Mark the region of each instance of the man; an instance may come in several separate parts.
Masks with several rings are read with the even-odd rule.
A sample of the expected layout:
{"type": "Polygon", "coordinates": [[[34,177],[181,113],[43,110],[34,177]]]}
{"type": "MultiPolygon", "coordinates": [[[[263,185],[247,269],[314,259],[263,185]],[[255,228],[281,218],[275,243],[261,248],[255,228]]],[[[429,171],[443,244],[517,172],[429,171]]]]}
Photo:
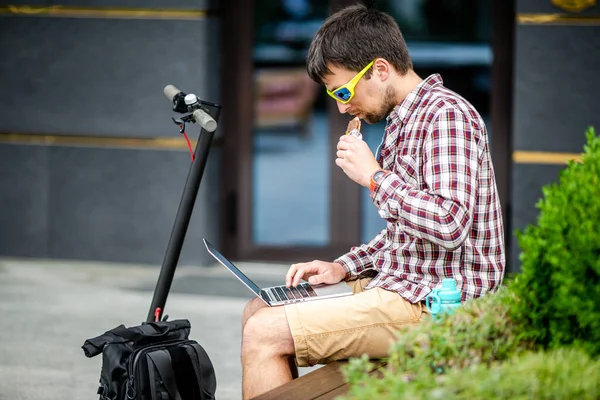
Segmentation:
{"type": "Polygon", "coordinates": [[[446,277],[456,278],[464,300],[479,297],[501,285],[504,274],[504,250],[502,218],[484,121],[470,103],[445,87],[438,74],[421,79],[413,70],[407,47],[395,21],[387,14],[357,5],[345,8],[327,19],[312,41],[307,58],[308,75],[323,86],[336,101],[340,112],[357,116],[368,123],[375,123],[387,117],[387,124],[377,157],[359,137],[344,134],[338,142],[336,164],[355,182],[370,189],[372,201],[387,222],[387,227],[368,243],[355,247],[333,262],[315,261],[291,265],[286,277],[286,284],[295,286],[304,278],[312,284],[322,283],[331,284],[346,280],[356,295],[270,308],[257,299],[247,304],[243,318],[242,361],[244,398],[251,398],[291,380],[296,370],[290,359],[302,367],[367,354],[372,358],[385,357],[397,331],[402,327],[417,324],[429,318],[422,300],[446,277]],[[362,278],[363,273],[375,274],[373,278],[362,278]]]}

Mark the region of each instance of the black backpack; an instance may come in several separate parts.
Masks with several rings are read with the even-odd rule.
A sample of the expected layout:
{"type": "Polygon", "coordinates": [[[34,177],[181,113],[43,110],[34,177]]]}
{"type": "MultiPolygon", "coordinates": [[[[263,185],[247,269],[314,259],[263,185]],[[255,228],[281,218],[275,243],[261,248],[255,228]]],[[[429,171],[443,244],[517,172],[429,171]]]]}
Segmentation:
{"type": "Polygon", "coordinates": [[[95,338],[86,340],[82,347],[87,357],[93,357],[101,353],[103,356],[99,390],[100,400],[215,400],[216,380],[213,366],[206,352],[196,341],[187,339],[191,328],[187,319],[169,321],[151,322],[129,328],[121,325],[95,338]]]}

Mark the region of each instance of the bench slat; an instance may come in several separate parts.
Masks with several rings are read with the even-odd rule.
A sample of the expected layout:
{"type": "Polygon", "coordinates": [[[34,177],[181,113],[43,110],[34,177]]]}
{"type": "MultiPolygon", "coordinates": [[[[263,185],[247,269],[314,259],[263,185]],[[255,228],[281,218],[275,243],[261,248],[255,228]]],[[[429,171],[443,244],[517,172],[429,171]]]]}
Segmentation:
{"type": "Polygon", "coordinates": [[[272,390],[264,394],[254,398],[253,400],[273,400],[285,398],[285,394],[289,397],[291,394],[295,400],[307,400],[314,399],[327,393],[345,384],[340,368],[347,361],[337,361],[322,367],[288,383],[272,390]]]}
{"type": "MultiPolygon", "coordinates": [[[[337,361],[322,367],[288,383],[255,398],[252,400],[276,400],[290,398],[297,400],[312,400],[316,399],[323,400],[333,399],[338,396],[345,394],[348,390],[348,386],[340,369],[347,361],[337,361]]],[[[385,362],[376,362],[374,367],[371,373],[375,373],[381,367],[385,366],[385,362]]]]}
{"type": "MultiPolygon", "coordinates": [[[[345,395],[348,393],[349,387],[348,383],[345,384],[315,399],[316,400],[331,400],[335,399],[339,396],[345,395]]],[[[383,375],[382,370],[388,363],[381,361],[374,361],[375,364],[373,369],[367,374],[372,377],[381,378],[383,375]]]]}
{"type": "Polygon", "coordinates": [[[340,396],[346,395],[348,391],[348,385],[347,383],[321,396],[315,398],[315,400],[332,400],[340,396]]]}
{"type": "MultiPolygon", "coordinates": [[[[349,388],[347,382],[345,384],[321,396],[315,398],[315,400],[333,400],[340,396],[347,395],[349,388]]],[[[369,372],[369,374],[372,378],[374,376],[378,378],[382,377],[382,372],[381,368],[384,368],[386,364],[385,362],[377,362],[374,369],[369,372]]]]}

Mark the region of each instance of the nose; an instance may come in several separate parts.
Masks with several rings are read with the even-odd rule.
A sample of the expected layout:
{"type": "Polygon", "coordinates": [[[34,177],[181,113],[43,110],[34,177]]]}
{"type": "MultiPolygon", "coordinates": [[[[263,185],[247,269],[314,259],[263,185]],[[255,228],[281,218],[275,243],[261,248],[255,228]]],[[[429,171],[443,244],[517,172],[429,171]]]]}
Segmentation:
{"type": "Polygon", "coordinates": [[[347,104],[343,104],[339,102],[336,102],[338,107],[339,112],[342,114],[346,113],[347,111],[350,107],[349,103],[347,104]]]}

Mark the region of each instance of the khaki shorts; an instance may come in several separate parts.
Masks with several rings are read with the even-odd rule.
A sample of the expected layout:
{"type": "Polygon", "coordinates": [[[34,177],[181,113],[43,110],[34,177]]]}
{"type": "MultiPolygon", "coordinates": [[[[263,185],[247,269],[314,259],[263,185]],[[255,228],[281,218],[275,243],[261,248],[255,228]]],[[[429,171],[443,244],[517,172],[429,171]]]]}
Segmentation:
{"type": "Polygon", "coordinates": [[[293,338],[297,365],[303,367],[318,364],[326,364],[337,360],[360,356],[366,353],[372,358],[387,357],[391,343],[397,339],[396,334],[400,328],[409,325],[414,325],[431,318],[423,303],[411,304],[397,293],[378,288],[364,290],[371,277],[347,282],[356,295],[315,301],[284,306],[293,338]]]}

